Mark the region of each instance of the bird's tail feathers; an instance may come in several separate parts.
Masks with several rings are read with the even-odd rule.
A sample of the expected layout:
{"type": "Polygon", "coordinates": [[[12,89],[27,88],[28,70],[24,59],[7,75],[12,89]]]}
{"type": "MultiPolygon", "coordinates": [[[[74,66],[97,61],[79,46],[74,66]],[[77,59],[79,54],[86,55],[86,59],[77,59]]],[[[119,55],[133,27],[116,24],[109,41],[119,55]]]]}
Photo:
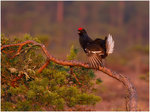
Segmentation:
{"type": "Polygon", "coordinates": [[[113,53],[114,47],[114,41],[112,37],[113,36],[109,34],[107,38],[106,36],[106,53],[109,54],[113,53]]]}
{"type": "Polygon", "coordinates": [[[89,62],[91,66],[95,68],[99,68],[99,66],[103,67],[102,58],[96,54],[91,55],[93,56],[88,57],[89,62]]]}

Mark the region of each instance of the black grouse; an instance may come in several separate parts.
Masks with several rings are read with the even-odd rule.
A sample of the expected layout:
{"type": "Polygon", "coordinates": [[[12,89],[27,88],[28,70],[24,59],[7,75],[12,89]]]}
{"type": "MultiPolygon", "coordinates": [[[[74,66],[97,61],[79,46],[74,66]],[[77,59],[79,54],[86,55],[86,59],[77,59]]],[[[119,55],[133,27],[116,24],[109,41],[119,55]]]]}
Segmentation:
{"type": "Polygon", "coordinates": [[[79,41],[81,46],[88,57],[89,62],[92,67],[96,68],[100,67],[98,66],[104,67],[102,61],[102,59],[106,58],[107,56],[113,52],[114,44],[114,40],[113,40],[111,35],[110,34],[106,37],[105,38],[104,40],[100,39],[98,39],[92,40],[88,35],[85,29],[81,28],[78,29],[79,33],[78,32],[79,36],[79,41]]]}

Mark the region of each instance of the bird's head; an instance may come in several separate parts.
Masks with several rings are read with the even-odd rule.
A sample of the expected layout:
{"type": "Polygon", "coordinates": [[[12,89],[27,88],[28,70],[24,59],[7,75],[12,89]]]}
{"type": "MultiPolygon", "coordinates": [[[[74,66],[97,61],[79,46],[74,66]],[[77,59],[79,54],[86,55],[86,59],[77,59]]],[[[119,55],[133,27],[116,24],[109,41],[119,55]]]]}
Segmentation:
{"type": "Polygon", "coordinates": [[[86,34],[86,33],[85,29],[84,29],[80,27],[79,29],[78,27],[78,33],[79,35],[86,34]]]}

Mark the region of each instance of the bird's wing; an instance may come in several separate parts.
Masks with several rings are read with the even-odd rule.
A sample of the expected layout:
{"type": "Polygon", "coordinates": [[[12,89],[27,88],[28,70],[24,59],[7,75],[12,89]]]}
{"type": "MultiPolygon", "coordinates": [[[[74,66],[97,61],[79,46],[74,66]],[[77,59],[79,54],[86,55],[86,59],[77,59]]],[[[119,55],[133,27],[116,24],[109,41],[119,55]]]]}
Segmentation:
{"type": "Polygon", "coordinates": [[[114,41],[112,37],[113,36],[109,34],[107,38],[106,36],[106,53],[109,54],[113,53],[114,45],[114,41]]]}
{"type": "Polygon", "coordinates": [[[88,57],[89,62],[92,67],[97,68],[100,66],[103,66],[102,61],[101,55],[104,55],[104,52],[102,48],[97,44],[91,44],[91,43],[88,45],[87,46],[85,49],[85,51],[88,57]]]}

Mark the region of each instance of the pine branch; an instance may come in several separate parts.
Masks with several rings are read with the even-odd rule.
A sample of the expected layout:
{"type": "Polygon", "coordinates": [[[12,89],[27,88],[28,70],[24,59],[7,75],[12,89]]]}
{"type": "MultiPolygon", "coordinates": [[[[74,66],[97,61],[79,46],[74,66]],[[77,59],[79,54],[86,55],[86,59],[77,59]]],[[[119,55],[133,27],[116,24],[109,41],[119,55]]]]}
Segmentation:
{"type": "MultiPolygon", "coordinates": [[[[32,44],[38,46],[40,46],[42,50],[46,56],[49,61],[45,61],[47,62],[43,65],[42,70],[41,67],[38,71],[40,72],[47,66],[50,61],[52,61],[58,64],[65,66],[75,66],[82,67],[90,69],[94,69],[96,68],[92,68],[89,64],[76,61],[71,61],[61,60],[54,57],[49,53],[45,46],[46,45],[41,44],[31,40],[27,40],[27,41],[20,43],[16,44],[4,45],[1,47],[1,50],[3,50],[8,47],[17,46],[19,46],[19,49],[17,50],[17,54],[19,54],[23,46],[27,44],[32,44]]],[[[111,77],[118,80],[120,82],[125,86],[128,91],[128,96],[126,98],[127,106],[126,104],[127,110],[132,111],[136,111],[137,109],[137,94],[135,89],[133,85],[127,77],[121,74],[116,73],[105,67],[100,67],[99,65],[99,68],[97,70],[101,71],[111,77]]]]}
{"type": "Polygon", "coordinates": [[[77,81],[79,85],[82,85],[79,81],[77,77],[76,76],[76,75],[73,71],[72,66],[70,66],[70,72],[74,77],[76,81],[77,81]]]}

